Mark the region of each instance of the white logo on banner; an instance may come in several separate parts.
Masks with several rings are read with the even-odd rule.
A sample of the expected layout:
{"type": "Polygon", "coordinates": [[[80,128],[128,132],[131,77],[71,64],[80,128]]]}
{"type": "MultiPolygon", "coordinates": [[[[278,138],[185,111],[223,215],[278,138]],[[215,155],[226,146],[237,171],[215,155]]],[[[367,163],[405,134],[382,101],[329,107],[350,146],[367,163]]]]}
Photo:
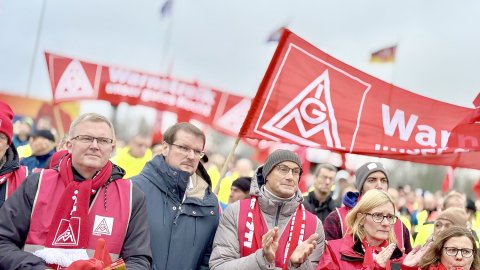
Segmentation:
{"type": "Polygon", "coordinates": [[[96,235],[100,235],[102,234],[107,235],[111,235],[112,233],[114,218],[110,217],[105,217],[97,215],[96,214],[93,229],[94,227],[93,234],[96,235]]]}
{"type": "Polygon", "coordinates": [[[61,77],[55,90],[55,99],[61,100],[62,99],[68,99],[84,97],[94,97],[94,90],[90,82],[86,73],[81,64],[78,60],[73,60],[67,67],[63,73],[61,77]]]}
{"type": "Polygon", "coordinates": [[[76,217],[72,217],[72,220],[62,219],[57,229],[54,242],[53,241],[52,245],[57,246],[74,246],[78,245],[79,233],[80,222],[80,218],[76,217]],[[63,233],[62,231],[59,235],[59,232],[64,228],[63,233]],[[74,225],[72,228],[72,223],[73,221],[74,225]],[[73,229],[75,226],[76,230],[73,229]]]}
{"type": "Polygon", "coordinates": [[[243,99],[233,107],[216,121],[217,125],[227,130],[237,133],[240,131],[243,121],[246,117],[251,104],[251,99],[243,99]]]}
{"type": "Polygon", "coordinates": [[[327,146],[332,148],[343,149],[337,129],[337,122],[334,114],[334,110],[331,99],[330,90],[330,80],[328,70],[326,70],[313,81],[280,111],[264,124],[263,128],[271,132],[308,146],[317,147],[320,143],[307,139],[320,132],[323,132],[327,146]],[[301,136],[282,129],[293,120],[297,126],[301,136]],[[304,122],[315,126],[307,130],[304,124],[304,122]],[[307,111],[307,107],[311,105],[312,109],[307,111]],[[308,94],[314,91],[314,97],[308,94]],[[324,101],[322,102],[322,96],[324,101]]]}

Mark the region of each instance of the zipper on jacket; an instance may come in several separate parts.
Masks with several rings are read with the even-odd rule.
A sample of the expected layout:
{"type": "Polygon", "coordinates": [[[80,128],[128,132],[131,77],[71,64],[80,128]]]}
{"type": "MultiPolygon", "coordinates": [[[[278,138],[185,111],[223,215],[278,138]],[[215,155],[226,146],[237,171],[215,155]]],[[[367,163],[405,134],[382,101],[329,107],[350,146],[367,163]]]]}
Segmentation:
{"type": "Polygon", "coordinates": [[[279,219],[280,213],[281,208],[283,204],[280,204],[278,207],[275,220],[275,225],[273,226],[278,226],[279,219]]]}

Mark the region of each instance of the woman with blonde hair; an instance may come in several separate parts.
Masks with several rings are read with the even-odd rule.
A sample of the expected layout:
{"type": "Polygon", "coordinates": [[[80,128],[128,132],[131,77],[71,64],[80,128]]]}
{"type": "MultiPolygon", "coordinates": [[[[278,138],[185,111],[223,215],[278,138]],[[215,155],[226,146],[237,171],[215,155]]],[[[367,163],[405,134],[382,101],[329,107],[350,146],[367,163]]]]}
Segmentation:
{"type": "Polygon", "coordinates": [[[325,250],[318,265],[317,270],[326,269],[332,270],[337,269],[390,269],[395,264],[399,267],[404,256],[403,252],[398,248],[393,227],[397,219],[394,202],[389,194],[381,190],[374,189],[366,192],[357,204],[348,214],[346,218],[348,227],[347,232],[343,238],[327,242],[325,250]]]}
{"type": "Polygon", "coordinates": [[[448,270],[452,269],[459,270],[475,270],[480,269],[480,259],[474,237],[473,236],[471,230],[458,226],[452,226],[441,232],[435,237],[434,241],[421,248],[417,247],[405,257],[402,266],[401,270],[448,270]]]}

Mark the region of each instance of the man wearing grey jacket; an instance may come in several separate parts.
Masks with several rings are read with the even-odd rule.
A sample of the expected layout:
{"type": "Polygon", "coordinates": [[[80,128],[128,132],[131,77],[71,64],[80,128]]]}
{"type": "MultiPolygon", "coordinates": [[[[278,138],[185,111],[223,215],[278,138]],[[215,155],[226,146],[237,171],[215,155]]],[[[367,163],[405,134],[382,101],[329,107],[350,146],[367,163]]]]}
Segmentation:
{"type": "Polygon", "coordinates": [[[288,150],[277,150],[269,155],[264,165],[259,167],[256,171],[250,189],[251,198],[235,202],[227,207],[222,217],[214,239],[213,250],[209,263],[212,270],[229,269],[311,269],[315,268],[324,249],[325,241],[322,223],[316,216],[306,211],[302,203],[303,197],[298,188],[298,184],[302,171],[301,162],[296,154],[288,150]]]}

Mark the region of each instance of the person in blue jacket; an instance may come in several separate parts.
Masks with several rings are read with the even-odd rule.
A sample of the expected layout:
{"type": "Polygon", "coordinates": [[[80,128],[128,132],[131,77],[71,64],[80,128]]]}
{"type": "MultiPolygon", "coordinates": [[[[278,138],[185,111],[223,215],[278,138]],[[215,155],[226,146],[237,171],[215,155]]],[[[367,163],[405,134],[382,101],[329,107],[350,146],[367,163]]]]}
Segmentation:
{"type": "Polygon", "coordinates": [[[207,269],[213,242],[220,216],[218,198],[211,190],[211,181],[204,167],[199,161],[204,156],[205,136],[202,131],[190,123],[182,122],[171,126],[164,134],[161,153],[148,162],[140,174],[132,178],[133,183],[145,193],[147,202],[148,222],[151,234],[151,247],[153,259],[152,268],[158,270],[171,269],[207,269]]]}

